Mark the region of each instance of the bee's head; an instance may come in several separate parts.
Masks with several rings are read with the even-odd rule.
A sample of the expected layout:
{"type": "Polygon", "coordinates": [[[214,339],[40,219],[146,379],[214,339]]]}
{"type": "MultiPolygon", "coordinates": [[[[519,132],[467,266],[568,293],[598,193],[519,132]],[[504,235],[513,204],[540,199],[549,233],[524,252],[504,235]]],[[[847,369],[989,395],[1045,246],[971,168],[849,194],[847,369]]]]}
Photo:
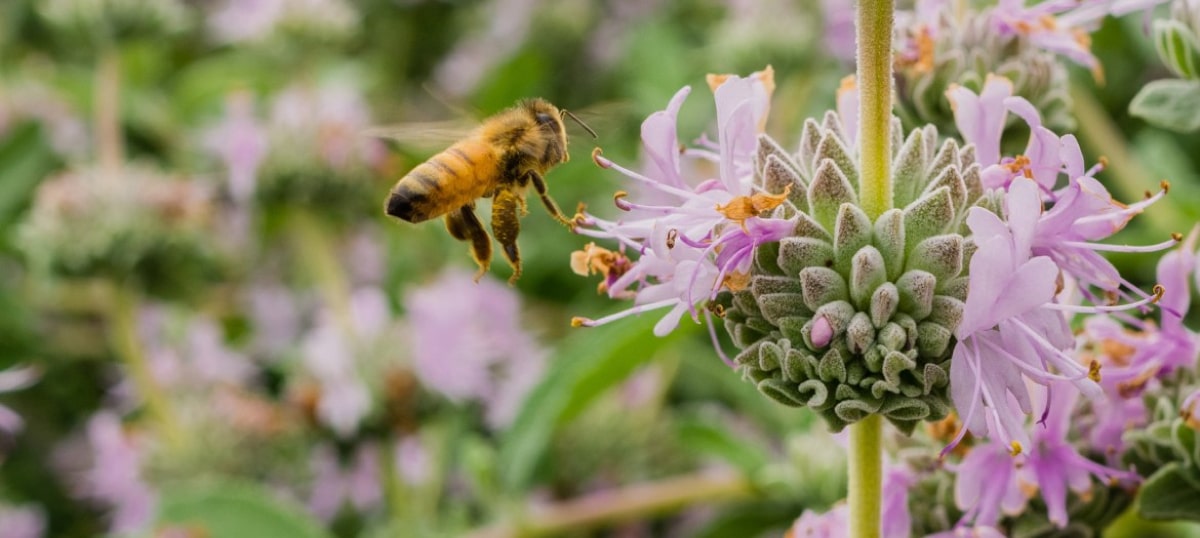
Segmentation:
{"type": "Polygon", "coordinates": [[[540,97],[522,101],[521,107],[544,133],[557,143],[562,155],[562,162],[566,162],[569,158],[567,151],[567,137],[561,111],[556,107],[540,97]]]}

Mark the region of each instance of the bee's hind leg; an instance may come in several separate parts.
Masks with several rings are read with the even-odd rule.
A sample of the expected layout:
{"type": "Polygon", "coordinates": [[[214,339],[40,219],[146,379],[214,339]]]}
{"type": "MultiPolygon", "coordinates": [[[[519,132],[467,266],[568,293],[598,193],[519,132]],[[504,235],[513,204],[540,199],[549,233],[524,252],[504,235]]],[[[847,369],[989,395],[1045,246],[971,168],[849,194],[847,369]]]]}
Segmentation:
{"type": "Polygon", "coordinates": [[[520,230],[519,214],[524,205],[522,197],[514,191],[507,189],[502,189],[496,193],[493,201],[492,226],[492,231],[496,239],[501,245],[503,254],[513,268],[513,273],[509,280],[509,285],[514,285],[522,273],[519,251],[516,241],[520,230]]]}
{"type": "Polygon", "coordinates": [[[481,222],[475,214],[472,205],[464,205],[459,210],[446,214],[446,226],[451,235],[457,239],[469,242],[472,257],[479,267],[474,279],[477,283],[488,270],[492,254],[491,249],[491,240],[481,222]]]}
{"type": "Polygon", "coordinates": [[[527,172],[527,174],[546,209],[555,220],[571,229],[573,231],[576,224],[574,220],[566,218],[562,213],[553,199],[549,197],[547,186],[543,177],[534,171],[527,172]]]}

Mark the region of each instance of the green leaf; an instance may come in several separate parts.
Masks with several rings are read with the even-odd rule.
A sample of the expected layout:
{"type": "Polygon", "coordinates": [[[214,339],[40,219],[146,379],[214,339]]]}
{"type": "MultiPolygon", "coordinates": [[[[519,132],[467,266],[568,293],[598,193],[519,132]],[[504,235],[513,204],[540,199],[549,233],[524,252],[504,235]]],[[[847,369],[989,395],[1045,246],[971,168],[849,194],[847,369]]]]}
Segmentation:
{"type": "Polygon", "coordinates": [[[1185,470],[1173,462],[1163,467],[1148,479],[1140,488],[1137,503],[1138,514],[1148,519],[1161,520],[1185,519],[1200,521],[1200,512],[1196,511],[1197,501],[1200,497],[1200,490],[1184,477],[1185,470]]]}
{"type": "Polygon", "coordinates": [[[1135,97],[1130,105],[1130,113],[1154,125],[1179,132],[1192,132],[1200,130],[1200,80],[1179,80],[1169,79],[1150,82],[1135,97]]]}
{"type": "Polygon", "coordinates": [[[156,526],[177,525],[204,529],[203,535],[212,538],[239,538],[251,536],[285,536],[295,538],[326,538],[330,536],[319,523],[300,506],[288,502],[257,485],[240,482],[213,482],[202,485],[188,485],[163,489],[156,526]]]}
{"type": "Polygon", "coordinates": [[[1164,63],[1179,76],[1183,78],[1195,79],[1200,78],[1200,44],[1190,29],[1180,21],[1162,19],[1154,22],[1154,40],[1157,52],[1164,63]]]}
{"type": "MultiPolygon", "coordinates": [[[[645,363],[661,349],[673,344],[689,333],[691,324],[686,321],[668,336],[660,338],[653,335],[652,328],[660,316],[652,315],[640,320],[628,320],[593,328],[581,329],[565,342],[545,376],[526,399],[512,426],[502,440],[499,457],[499,467],[503,484],[513,490],[521,490],[529,484],[538,465],[546,451],[553,434],[559,426],[577,415],[607,389],[626,379],[637,367],[645,363]]],[[[692,357],[693,360],[718,360],[714,355],[710,357],[692,357]]]]}
{"type": "Polygon", "coordinates": [[[699,413],[683,420],[677,425],[680,444],[692,451],[704,455],[714,456],[735,466],[745,474],[752,475],[762,469],[769,461],[768,455],[763,451],[760,439],[748,439],[743,435],[731,431],[709,413],[699,413]]]}
{"type": "Polygon", "coordinates": [[[43,141],[38,128],[34,125],[29,125],[11,133],[7,139],[0,139],[0,183],[0,229],[8,227],[29,202],[36,188],[44,177],[53,167],[56,160],[50,149],[43,141]]]}

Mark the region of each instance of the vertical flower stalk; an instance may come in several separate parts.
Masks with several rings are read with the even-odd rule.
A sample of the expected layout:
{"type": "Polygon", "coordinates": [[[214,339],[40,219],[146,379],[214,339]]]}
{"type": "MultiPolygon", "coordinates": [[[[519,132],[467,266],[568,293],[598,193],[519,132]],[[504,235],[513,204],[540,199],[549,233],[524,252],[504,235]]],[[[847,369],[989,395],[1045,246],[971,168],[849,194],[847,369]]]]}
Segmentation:
{"type": "Polygon", "coordinates": [[[890,132],[892,115],[893,65],[892,42],[894,19],[894,0],[860,0],[857,15],[857,79],[860,93],[859,130],[860,185],[861,205],[872,221],[892,207],[893,192],[890,167],[892,157],[890,132]]]}
{"type": "Polygon", "coordinates": [[[318,217],[306,209],[298,208],[288,214],[288,229],[292,236],[296,253],[303,262],[303,267],[323,300],[334,314],[335,322],[345,337],[351,341],[357,341],[357,329],[355,325],[350,302],[351,289],[335,250],[335,240],[328,229],[318,221],[318,217]]]}
{"type": "Polygon", "coordinates": [[[123,140],[120,124],[120,77],[121,73],[120,52],[115,44],[108,44],[103,48],[97,61],[94,92],[94,128],[99,162],[104,173],[110,177],[115,176],[121,167],[124,156],[123,140]]]}
{"type": "MultiPolygon", "coordinates": [[[[892,207],[893,191],[890,166],[892,157],[890,132],[892,115],[893,58],[892,41],[894,18],[894,0],[859,0],[856,23],[857,33],[857,79],[860,93],[858,134],[861,206],[872,222],[892,207]]],[[[858,538],[877,538],[881,533],[882,467],[882,419],[876,414],[850,426],[850,446],[848,494],[851,536],[858,538]]]]}
{"type": "Polygon", "coordinates": [[[109,320],[109,331],[113,347],[128,369],[128,375],[143,402],[148,414],[159,424],[164,437],[169,445],[176,448],[181,446],[184,440],[177,416],[162,388],[155,379],[139,337],[137,325],[139,300],[136,288],[127,284],[116,282],[113,287],[113,296],[109,320]]]}

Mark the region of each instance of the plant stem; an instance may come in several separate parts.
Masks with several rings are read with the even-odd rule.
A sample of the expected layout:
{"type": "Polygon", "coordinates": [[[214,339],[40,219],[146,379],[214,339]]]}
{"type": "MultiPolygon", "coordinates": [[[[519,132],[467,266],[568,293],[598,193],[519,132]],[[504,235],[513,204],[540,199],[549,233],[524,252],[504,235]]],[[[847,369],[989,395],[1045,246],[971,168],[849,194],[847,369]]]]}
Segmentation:
{"type": "Polygon", "coordinates": [[[892,207],[893,189],[890,172],[891,156],[891,138],[890,134],[892,113],[893,65],[892,39],[894,20],[894,0],[859,0],[857,12],[857,81],[860,98],[858,139],[860,172],[859,188],[862,208],[872,220],[892,207]]]}
{"type": "Polygon", "coordinates": [[[178,447],[183,443],[183,433],[170,402],[152,374],[137,331],[137,317],[139,305],[138,292],[131,286],[118,283],[114,287],[110,313],[109,330],[113,346],[127,367],[129,376],[144,404],[148,414],[158,422],[164,437],[171,446],[178,447]]]}
{"type": "Polygon", "coordinates": [[[849,426],[850,445],[848,497],[850,520],[850,535],[855,538],[878,538],[881,534],[882,464],[882,417],[876,413],[867,418],[849,426]]]}
{"type": "Polygon", "coordinates": [[[580,498],[540,508],[531,519],[515,524],[489,527],[470,534],[468,538],[508,538],[530,536],[560,535],[569,531],[632,520],[700,502],[747,497],[752,491],[749,482],[738,473],[730,472],[701,472],[658,481],[596,492],[580,498]]]}
{"type": "Polygon", "coordinates": [[[121,67],[119,49],[114,45],[108,45],[101,51],[97,63],[95,76],[93,109],[95,138],[100,166],[105,173],[114,176],[120,171],[124,157],[124,147],[120,121],[121,99],[120,95],[121,67]]]}
{"type": "Polygon", "coordinates": [[[334,241],[328,229],[311,213],[303,209],[297,209],[288,215],[288,227],[293,239],[295,251],[299,257],[302,268],[313,281],[325,304],[330,309],[339,328],[350,342],[357,342],[357,331],[353,317],[350,299],[350,286],[335,251],[334,241]]]}

